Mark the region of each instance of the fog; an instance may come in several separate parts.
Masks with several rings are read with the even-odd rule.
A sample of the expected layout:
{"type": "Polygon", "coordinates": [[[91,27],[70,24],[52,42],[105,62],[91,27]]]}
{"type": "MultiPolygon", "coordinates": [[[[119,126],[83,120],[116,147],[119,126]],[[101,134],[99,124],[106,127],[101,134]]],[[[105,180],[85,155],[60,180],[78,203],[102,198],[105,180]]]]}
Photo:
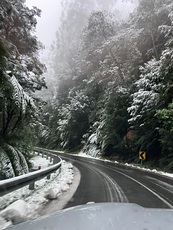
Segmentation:
{"type": "Polygon", "coordinates": [[[33,6],[35,6],[42,10],[41,17],[37,19],[38,22],[36,30],[36,34],[40,41],[42,42],[46,49],[49,49],[49,47],[51,44],[55,39],[55,34],[58,27],[59,19],[61,12],[61,10],[60,1],[54,0],[26,0],[26,5],[30,8],[33,6]]]}
{"type": "MultiPolygon", "coordinates": [[[[26,5],[30,8],[34,6],[38,7],[42,12],[40,18],[37,18],[38,23],[36,29],[36,35],[43,45],[44,45],[45,49],[40,52],[40,57],[42,62],[46,64],[47,71],[44,75],[46,82],[50,92],[50,96],[47,91],[40,95],[45,98],[45,95],[51,97],[55,94],[54,89],[57,82],[57,77],[58,73],[54,74],[53,60],[52,57],[57,51],[55,50],[51,50],[50,48],[53,43],[56,44],[56,33],[59,28],[63,31],[66,37],[63,38],[64,43],[63,44],[63,54],[59,52],[60,59],[55,61],[58,63],[61,62],[64,55],[66,56],[65,63],[69,55],[67,54],[72,47],[71,47],[73,43],[72,39],[78,39],[77,33],[79,32],[77,28],[74,28],[74,32],[72,27],[75,27],[75,23],[78,23],[73,18],[72,20],[68,19],[69,21],[68,25],[70,30],[66,30],[62,25],[60,18],[62,18],[62,10],[61,3],[66,6],[66,0],[26,0],[26,5]],[[68,36],[69,36],[71,43],[66,46],[65,42],[68,36]]],[[[110,10],[117,12],[117,18],[124,19],[132,12],[134,8],[134,4],[129,0],[126,1],[122,0],[117,0],[112,0],[113,6],[110,10]]],[[[101,0],[103,11],[106,7],[110,6],[106,0],[101,0]]],[[[83,24],[81,25],[77,24],[77,26],[82,28],[83,24]]],[[[102,9],[98,5],[98,10],[102,9]]],[[[87,12],[91,12],[92,8],[87,12]]],[[[92,10],[97,10],[97,7],[92,10]]],[[[83,2],[79,0],[76,2],[83,2]]],[[[67,9],[67,6],[64,8],[67,9]]],[[[83,20],[81,17],[81,21],[83,20]]],[[[58,64],[55,65],[58,66],[58,64]]],[[[57,68],[59,67],[54,67],[57,68]]]]}
{"type": "MultiPolygon", "coordinates": [[[[42,56],[46,58],[45,56],[47,56],[49,52],[50,46],[56,38],[55,35],[59,25],[59,19],[61,15],[62,10],[61,5],[61,1],[55,0],[26,0],[26,5],[31,8],[33,6],[35,6],[42,10],[41,17],[37,19],[38,22],[36,30],[36,35],[45,47],[45,49],[43,53],[42,51],[42,56]]],[[[134,8],[134,5],[130,2],[132,1],[127,1],[117,0],[117,3],[115,4],[115,8],[120,11],[121,17],[124,18],[132,12],[134,8]]]]}

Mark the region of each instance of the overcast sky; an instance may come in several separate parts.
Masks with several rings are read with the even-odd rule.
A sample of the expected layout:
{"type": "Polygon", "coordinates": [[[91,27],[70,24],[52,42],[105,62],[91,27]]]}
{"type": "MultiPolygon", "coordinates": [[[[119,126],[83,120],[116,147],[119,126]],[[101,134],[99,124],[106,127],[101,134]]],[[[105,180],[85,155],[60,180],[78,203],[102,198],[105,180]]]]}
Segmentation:
{"type": "Polygon", "coordinates": [[[41,42],[48,48],[52,43],[55,39],[55,34],[57,30],[58,26],[59,19],[61,11],[60,2],[60,0],[26,0],[26,5],[29,7],[35,6],[42,10],[41,18],[38,18],[37,20],[38,22],[36,34],[41,42]]]}

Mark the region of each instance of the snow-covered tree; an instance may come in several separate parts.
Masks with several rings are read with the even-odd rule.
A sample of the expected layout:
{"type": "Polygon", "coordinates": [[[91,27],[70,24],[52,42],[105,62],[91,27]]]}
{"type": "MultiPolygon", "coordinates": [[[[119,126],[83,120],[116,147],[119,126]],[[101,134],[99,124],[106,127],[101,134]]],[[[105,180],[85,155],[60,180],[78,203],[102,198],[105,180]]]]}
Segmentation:
{"type": "Polygon", "coordinates": [[[109,89],[106,93],[104,101],[104,104],[102,108],[102,112],[100,114],[100,122],[95,131],[97,139],[97,143],[100,148],[101,151],[104,156],[116,156],[122,159],[128,156],[128,149],[126,149],[124,140],[124,136],[125,136],[128,130],[129,125],[128,124],[128,120],[129,114],[128,116],[127,108],[129,104],[129,93],[128,89],[125,88],[120,86],[121,87],[115,87],[109,88],[109,89]]]}
{"type": "Polygon", "coordinates": [[[80,0],[68,1],[63,1],[63,11],[62,20],[57,35],[57,40],[54,47],[54,73],[57,78],[58,84],[55,99],[48,106],[51,106],[52,115],[45,114],[45,122],[49,127],[49,143],[52,143],[51,148],[56,146],[70,149],[74,149],[84,143],[87,151],[90,146],[98,152],[98,148],[105,155],[115,155],[125,159],[137,159],[137,153],[139,149],[148,151],[148,159],[156,163],[162,158],[162,154],[166,156],[166,148],[171,156],[172,146],[170,142],[166,142],[167,137],[172,135],[172,127],[170,123],[172,111],[172,83],[173,79],[172,72],[173,41],[172,37],[173,19],[172,8],[173,10],[173,4],[171,0],[166,1],[160,0],[135,0],[139,3],[128,21],[121,22],[115,16],[109,6],[113,8],[112,3],[107,5],[107,11],[102,11],[105,1],[85,1],[85,4],[80,0]],[[83,107],[83,99],[87,99],[86,106],[83,107]],[[79,135],[76,135],[76,131],[80,126],[79,135]],[[83,126],[82,119],[86,125],[83,126]]]}
{"type": "Polygon", "coordinates": [[[89,124],[89,118],[88,114],[89,110],[89,102],[88,97],[81,92],[80,91],[76,91],[74,92],[69,93],[69,102],[68,104],[64,104],[60,107],[58,109],[58,116],[56,132],[57,138],[57,146],[58,144],[61,148],[70,150],[78,148],[81,144],[82,137],[84,133],[88,130],[89,124]]]}
{"type": "Polygon", "coordinates": [[[8,157],[14,171],[14,175],[19,175],[28,171],[28,167],[26,161],[27,155],[27,151],[31,146],[31,140],[33,140],[32,135],[34,137],[35,114],[37,114],[37,109],[33,98],[32,93],[45,86],[44,80],[41,76],[45,68],[43,64],[41,64],[38,58],[38,52],[41,46],[37,39],[32,33],[36,26],[36,16],[40,16],[40,12],[37,8],[29,9],[25,4],[25,0],[19,1],[14,0],[10,1],[2,0],[0,3],[0,72],[0,119],[0,137],[1,153],[8,157]]]}
{"type": "Polygon", "coordinates": [[[144,0],[140,0],[137,8],[135,13],[133,14],[132,15],[132,22],[136,29],[141,29],[142,31],[138,39],[138,45],[139,49],[142,54],[144,62],[145,62],[153,57],[153,56],[158,60],[160,55],[161,55],[162,50],[165,43],[165,39],[162,33],[160,33],[160,29],[159,29],[161,25],[169,25],[170,21],[168,15],[171,8],[172,1],[170,0],[166,1],[166,2],[162,0],[150,0],[146,1],[144,0]]]}
{"type": "MultiPolygon", "coordinates": [[[[166,124],[169,119],[166,120],[166,114],[171,113],[172,93],[172,85],[173,81],[172,74],[172,57],[173,51],[171,48],[167,49],[162,52],[162,54],[159,61],[154,59],[150,61],[143,67],[141,67],[141,72],[140,79],[135,83],[137,91],[133,95],[133,101],[131,105],[128,109],[131,116],[129,122],[132,126],[132,127],[136,132],[136,142],[138,147],[142,150],[148,150],[150,157],[157,159],[160,157],[159,153],[168,154],[170,150],[168,150],[169,142],[168,140],[167,145],[167,151],[165,152],[166,141],[165,138],[164,133],[168,131],[166,128],[169,122],[166,124]]],[[[169,126],[171,131],[172,126],[169,126]]]]}
{"type": "MultiPolygon", "coordinates": [[[[67,111],[71,105],[70,95],[69,92],[78,92],[79,91],[88,97],[90,107],[88,117],[91,126],[100,119],[98,114],[102,112],[101,107],[104,104],[102,100],[106,99],[109,90],[120,85],[126,84],[129,79],[134,77],[138,71],[138,64],[141,60],[140,53],[137,49],[135,39],[138,33],[139,32],[132,29],[127,29],[127,26],[118,22],[116,17],[110,12],[95,10],[85,19],[85,28],[73,26],[79,24],[70,24],[80,15],[72,17],[72,21],[66,20],[69,15],[67,10],[63,21],[64,29],[70,22],[69,30],[62,30],[63,33],[68,33],[71,38],[66,44],[64,43],[67,39],[66,35],[58,32],[57,47],[55,45],[57,52],[55,56],[55,75],[57,72],[58,84],[56,97],[53,103],[58,107],[56,114],[57,120],[53,117],[55,127],[51,126],[54,134],[59,127],[64,128],[69,126],[65,123],[59,123],[59,117],[62,114],[69,114],[67,111]],[[72,48],[72,53],[68,51],[72,48]],[[73,40],[76,42],[74,47],[73,40]],[[74,30],[70,33],[69,33],[72,29],[74,30]]],[[[63,138],[68,137],[68,128],[66,133],[63,130],[63,138]]],[[[74,118],[75,120],[80,112],[79,107],[79,112],[74,113],[74,118]]],[[[68,125],[73,121],[65,118],[63,121],[69,121],[68,125]]],[[[83,8],[85,4],[77,5],[83,8]]],[[[75,1],[68,9],[75,5],[75,1]]],[[[57,138],[53,134],[54,140],[57,138]]],[[[78,12],[74,10],[70,12],[78,12]]],[[[86,17],[85,13],[82,17],[86,17]]],[[[60,140],[62,138],[57,135],[60,140]]],[[[83,19],[85,18],[81,18],[80,23],[83,19]]],[[[84,131],[82,135],[86,134],[84,131]]],[[[99,7],[95,9],[100,9],[99,7]]]]}
{"type": "Polygon", "coordinates": [[[172,9],[173,5],[172,1],[166,1],[168,2],[157,0],[155,1],[151,0],[147,2],[143,0],[139,2],[139,6],[132,18],[132,24],[141,31],[138,37],[138,41],[137,46],[142,54],[144,64],[140,68],[140,73],[139,80],[135,81],[134,87],[133,100],[131,105],[128,109],[131,116],[129,120],[131,127],[136,133],[135,138],[136,150],[148,150],[148,158],[158,163],[162,152],[165,156],[169,151],[165,151],[166,141],[163,134],[165,129],[163,124],[167,121],[161,118],[163,114],[165,114],[168,109],[169,105],[172,101],[171,91],[172,87],[172,63],[171,59],[172,53],[172,9]]]}

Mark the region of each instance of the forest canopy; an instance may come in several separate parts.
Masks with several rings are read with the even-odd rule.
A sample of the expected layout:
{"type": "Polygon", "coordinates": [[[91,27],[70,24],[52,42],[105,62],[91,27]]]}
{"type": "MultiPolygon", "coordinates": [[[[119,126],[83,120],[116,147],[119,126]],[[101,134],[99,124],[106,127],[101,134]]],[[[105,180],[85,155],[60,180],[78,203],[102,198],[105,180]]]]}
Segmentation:
{"type": "Polygon", "coordinates": [[[33,34],[37,25],[36,17],[40,15],[40,10],[35,7],[29,9],[25,4],[25,0],[10,0],[12,1],[1,0],[0,5],[0,179],[8,178],[20,175],[28,172],[29,168],[28,163],[29,156],[33,146],[34,146],[37,135],[36,128],[40,127],[39,109],[37,107],[39,102],[32,93],[46,86],[42,76],[45,66],[38,60],[38,53],[41,47],[41,44],[33,34]]]}
{"type": "Polygon", "coordinates": [[[160,0],[147,0],[134,1],[134,9],[127,19],[122,17],[122,12],[117,11],[115,1],[106,1],[106,8],[103,1],[78,0],[70,1],[62,2],[63,11],[61,18],[61,23],[57,31],[56,41],[52,47],[52,53],[53,77],[56,87],[51,89],[54,96],[47,104],[43,118],[43,124],[48,127],[39,145],[71,151],[82,149],[88,153],[93,152],[95,156],[99,152],[102,156],[111,157],[130,162],[138,162],[138,151],[147,151],[147,159],[150,164],[171,169],[173,165],[173,150],[172,137],[173,133],[172,118],[172,83],[173,31],[173,4],[171,0],[166,1],[160,0]]]}

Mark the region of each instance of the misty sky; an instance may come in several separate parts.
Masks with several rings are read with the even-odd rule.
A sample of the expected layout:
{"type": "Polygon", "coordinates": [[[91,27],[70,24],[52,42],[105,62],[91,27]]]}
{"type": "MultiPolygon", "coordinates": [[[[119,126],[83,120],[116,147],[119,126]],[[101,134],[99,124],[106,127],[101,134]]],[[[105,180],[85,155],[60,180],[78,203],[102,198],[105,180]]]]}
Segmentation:
{"type": "Polygon", "coordinates": [[[46,46],[47,49],[52,43],[54,39],[55,41],[55,34],[58,27],[58,23],[61,11],[60,2],[59,0],[26,0],[26,5],[29,7],[35,6],[42,10],[42,14],[40,19],[39,17],[37,20],[38,22],[36,34],[41,42],[46,46]]]}
{"type": "MultiPolygon", "coordinates": [[[[49,52],[50,45],[55,41],[55,35],[58,28],[60,15],[61,15],[61,1],[59,0],[26,0],[26,5],[29,7],[35,6],[42,10],[41,18],[37,18],[37,22],[38,22],[36,31],[36,35],[41,42],[42,42],[45,47],[45,49],[43,53],[42,52],[42,56],[46,58],[49,52]]],[[[116,3],[116,7],[121,13],[122,17],[123,17],[133,10],[132,4],[129,0],[129,2],[125,2],[121,0],[117,0],[116,3]]]]}

